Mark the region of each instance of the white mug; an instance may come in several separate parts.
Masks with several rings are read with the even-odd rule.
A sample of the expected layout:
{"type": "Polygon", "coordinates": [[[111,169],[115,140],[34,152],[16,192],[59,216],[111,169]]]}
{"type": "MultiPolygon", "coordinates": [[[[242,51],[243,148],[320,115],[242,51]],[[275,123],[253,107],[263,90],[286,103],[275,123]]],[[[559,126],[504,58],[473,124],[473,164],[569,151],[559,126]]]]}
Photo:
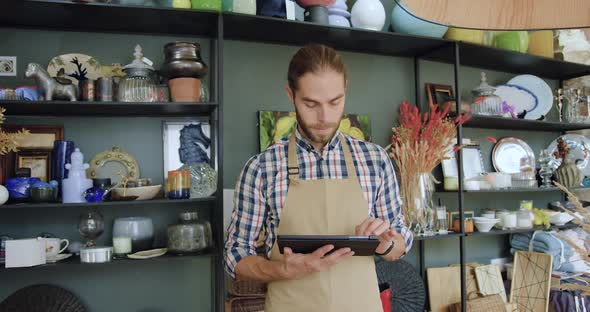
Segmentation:
{"type": "Polygon", "coordinates": [[[46,253],[47,257],[57,257],[58,254],[66,250],[69,245],[69,241],[67,239],[51,238],[45,238],[46,246],[46,253]],[[61,247],[63,243],[65,243],[65,247],[61,247]]]}

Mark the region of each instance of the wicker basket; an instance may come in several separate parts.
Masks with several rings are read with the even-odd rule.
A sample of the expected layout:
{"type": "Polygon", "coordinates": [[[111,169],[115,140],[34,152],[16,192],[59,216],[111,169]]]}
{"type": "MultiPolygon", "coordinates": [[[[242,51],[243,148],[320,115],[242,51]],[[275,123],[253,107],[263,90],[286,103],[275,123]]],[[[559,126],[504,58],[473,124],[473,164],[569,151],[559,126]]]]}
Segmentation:
{"type": "Polygon", "coordinates": [[[261,282],[251,281],[236,281],[234,280],[230,282],[229,293],[234,296],[241,297],[264,297],[267,291],[267,284],[261,282]]]}
{"type": "Polygon", "coordinates": [[[225,300],[225,312],[263,312],[265,307],[265,298],[257,297],[236,297],[225,300]]]}

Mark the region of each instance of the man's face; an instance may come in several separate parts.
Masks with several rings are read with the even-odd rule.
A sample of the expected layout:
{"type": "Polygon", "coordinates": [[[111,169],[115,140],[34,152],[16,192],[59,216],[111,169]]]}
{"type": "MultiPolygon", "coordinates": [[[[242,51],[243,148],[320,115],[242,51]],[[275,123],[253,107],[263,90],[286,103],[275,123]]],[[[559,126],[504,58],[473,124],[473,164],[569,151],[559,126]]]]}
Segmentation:
{"type": "Polygon", "coordinates": [[[322,146],[328,143],[338,129],[344,111],[346,84],[342,74],[329,69],[320,71],[316,73],[307,73],[301,77],[298,82],[298,88],[294,92],[287,85],[287,92],[291,100],[294,104],[297,115],[297,121],[301,131],[311,142],[322,146]]]}

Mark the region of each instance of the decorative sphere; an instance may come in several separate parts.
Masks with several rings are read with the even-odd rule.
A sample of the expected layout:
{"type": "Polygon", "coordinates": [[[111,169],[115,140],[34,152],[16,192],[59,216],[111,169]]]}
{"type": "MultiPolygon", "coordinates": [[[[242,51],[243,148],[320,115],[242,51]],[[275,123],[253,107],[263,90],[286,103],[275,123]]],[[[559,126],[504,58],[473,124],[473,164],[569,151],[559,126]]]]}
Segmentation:
{"type": "Polygon", "coordinates": [[[0,185],[0,205],[2,205],[8,201],[9,197],[9,193],[7,189],[2,185],[0,185]]]}

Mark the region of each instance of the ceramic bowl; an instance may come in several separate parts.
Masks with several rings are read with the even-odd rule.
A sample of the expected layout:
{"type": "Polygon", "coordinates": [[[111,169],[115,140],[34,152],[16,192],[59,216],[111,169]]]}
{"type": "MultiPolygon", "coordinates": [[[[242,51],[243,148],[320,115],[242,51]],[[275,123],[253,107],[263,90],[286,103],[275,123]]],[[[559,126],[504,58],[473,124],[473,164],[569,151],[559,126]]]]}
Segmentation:
{"type": "Polygon", "coordinates": [[[488,232],[492,229],[494,225],[500,221],[500,219],[492,219],[480,217],[474,217],[473,219],[476,227],[479,232],[488,232]]]}
{"type": "Polygon", "coordinates": [[[400,4],[396,4],[391,14],[391,25],[396,32],[413,35],[433,37],[436,38],[442,38],[447,31],[448,27],[419,19],[410,14],[408,8],[400,4]]]}
{"type": "MultiPolygon", "coordinates": [[[[136,200],[150,200],[156,197],[159,193],[162,187],[161,185],[153,185],[151,186],[147,186],[127,188],[125,194],[126,197],[133,196],[137,196],[136,200]]],[[[115,188],[113,190],[115,197],[123,197],[124,193],[124,188],[115,188]]]]}

